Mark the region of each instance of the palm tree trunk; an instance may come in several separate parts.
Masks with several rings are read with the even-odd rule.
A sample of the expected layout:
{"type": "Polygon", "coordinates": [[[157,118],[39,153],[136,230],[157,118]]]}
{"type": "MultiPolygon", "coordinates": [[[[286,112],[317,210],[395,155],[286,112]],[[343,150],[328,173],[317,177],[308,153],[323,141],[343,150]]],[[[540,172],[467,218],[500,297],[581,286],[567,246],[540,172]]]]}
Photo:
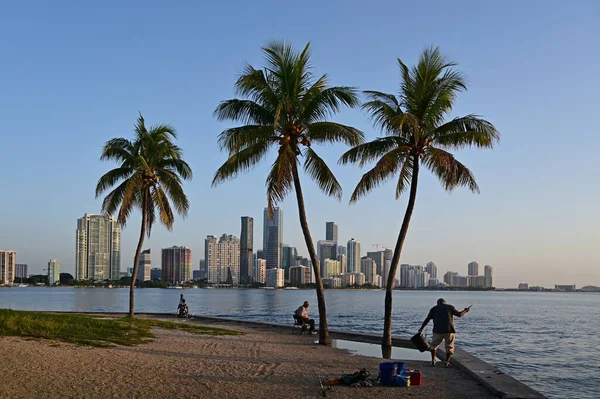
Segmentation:
{"type": "Polygon", "coordinates": [[[296,196],[298,204],[300,223],[312,264],[315,277],[319,316],[319,344],[324,345],[329,345],[330,343],[329,333],[327,325],[326,307],[325,302],[323,285],[320,273],[319,264],[307,221],[305,206],[296,161],[292,168],[296,196]]]}
{"type": "Polygon", "coordinates": [[[405,240],[412,215],[415,203],[417,191],[419,166],[419,157],[413,156],[413,166],[411,184],[409,198],[403,221],[394,251],[388,276],[386,289],[385,302],[384,331],[382,341],[382,346],[387,347],[392,347],[392,294],[397,270],[403,245],[405,240]]]}
{"type": "Polygon", "coordinates": [[[139,267],[139,263],[140,255],[142,250],[144,239],[146,233],[147,221],[147,213],[148,195],[145,191],[144,198],[142,208],[142,220],[139,240],[134,259],[134,263],[132,273],[132,279],[130,287],[129,300],[129,317],[134,317],[134,290],[136,282],[137,275],[139,267]]]}

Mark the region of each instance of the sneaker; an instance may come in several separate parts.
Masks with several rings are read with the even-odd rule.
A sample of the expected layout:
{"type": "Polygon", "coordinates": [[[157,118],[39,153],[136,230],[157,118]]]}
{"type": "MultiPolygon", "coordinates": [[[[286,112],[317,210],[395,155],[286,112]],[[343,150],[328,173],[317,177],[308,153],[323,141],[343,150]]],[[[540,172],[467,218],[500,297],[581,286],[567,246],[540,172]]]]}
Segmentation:
{"type": "Polygon", "coordinates": [[[315,331],[311,331],[310,334],[312,335],[314,335],[319,334],[315,331]]]}
{"type": "Polygon", "coordinates": [[[444,366],[447,368],[451,366],[451,362],[447,361],[445,363],[444,361],[444,366]]]}

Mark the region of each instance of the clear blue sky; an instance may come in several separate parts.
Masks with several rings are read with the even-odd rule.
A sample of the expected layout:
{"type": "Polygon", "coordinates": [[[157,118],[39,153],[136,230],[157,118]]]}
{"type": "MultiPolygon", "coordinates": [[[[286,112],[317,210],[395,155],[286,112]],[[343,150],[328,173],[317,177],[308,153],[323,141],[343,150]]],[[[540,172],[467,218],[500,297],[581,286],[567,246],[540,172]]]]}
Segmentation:
{"type": "MultiPolygon", "coordinates": [[[[213,2],[181,1],[80,2],[6,1],[0,8],[0,120],[2,124],[0,166],[0,248],[16,249],[18,263],[29,263],[31,272],[41,272],[49,258],[60,258],[62,271],[74,273],[76,219],[86,213],[99,213],[101,201],[94,198],[96,179],[115,164],[99,162],[102,145],[111,137],[130,137],[139,110],[150,123],[171,123],[177,128],[185,157],[195,172],[194,180],[185,187],[192,203],[188,219],[178,219],[172,234],[157,226],[148,245],[153,248],[155,265],[162,246],[185,245],[193,248],[194,269],[202,255],[206,234],[239,234],[242,214],[255,217],[255,248],[262,245],[262,210],[266,202],[264,183],[268,162],[234,181],[211,189],[212,174],[227,157],[218,151],[215,136],[231,123],[218,123],[211,115],[218,102],[233,97],[233,84],[245,61],[262,66],[260,46],[273,39],[284,39],[299,47],[312,42],[314,73],[329,73],[331,83],[391,92],[398,88],[397,56],[412,65],[423,48],[435,43],[454,58],[469,78],[469,91],[459,96],[453,116],[476,112],[494,123],[503,136],[500,145],[492,151],[464,151],[457,155],[474,171],[482,192],[477,196],[463,189],[447,195],[433,178],[424,172],[402,262],[416,264],[436,261],[442,273],[451,269],[465,275],[468,261],[494,265],[497,286],[513,286],[522,281],[549,286],[555,283],[600,284],[600,211],[600,141],[596,119],[600,81],[600,2],[579,0],[573,1],[438,2],[419,5],[395,1],[213,2]]],[[[407,198],[395,202],[393,184],[387,184],[353,207],[346,202],[362,171],[335,165],[345,147],[318,148],[337,175],[346,192],[341,203],[326,197],[304,178],[309,220],[315,240],[325,238],[325,221],[338,221],[341,242],[353,237],[361,242],[363,254],[375,244],[394,245],[407,198]]],[[[306,255],[293,198],[284,201],[284,241],[306,255]]],[[[139,226],[136,214],[122,233],[122,271],[132,262],[139,226]]],[[[377,135],[361,110],[347,110],[334,119],[358,127],[371,139],[377,135]]]]}

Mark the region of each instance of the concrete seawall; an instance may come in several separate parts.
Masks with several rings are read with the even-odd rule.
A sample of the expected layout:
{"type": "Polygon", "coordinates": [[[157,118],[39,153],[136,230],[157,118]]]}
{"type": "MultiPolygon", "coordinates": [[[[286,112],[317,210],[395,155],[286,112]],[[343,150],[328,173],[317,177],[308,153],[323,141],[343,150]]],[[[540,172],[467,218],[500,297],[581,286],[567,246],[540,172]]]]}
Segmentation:
{"type": "MultiPolygon", "coordinates": [[[[498,397],[506,399],[542,399],[546,397],[540,393],[501,371],[496,367],[487,363],[466,351],[456,347],[452,361],[454,366],[463,370],[472,378],[481,384],[498,397]]],[[[191,315],[190,321],[195,322],[237,324],[246,327],[267,328],[289,334],[292,332],[292,320],[287,324],[252,321],[197,315],[191,315]]],[[[336,330],[330,330],[330,338],[335,339],[381,345],[381,335],[360,333],[336,330]]],[[[392,346],[414,348],[409,338],[393,337],[392,346]]],[[[176,319],[175,315],[171,313],[136,313],[140,316],[162,318],[171,318],[176,319]]],[[[440,349],[437,354],[441,359],[445,358],[445,352],[440,349]]],[[[108,314],[101,312],[81,312],[87,314],[108,314]]],[[[74,313],[72,312],[48,312],[52,313],[74,313]]],[[[125,313],[109,313],[123,315],[125,313]]]]}

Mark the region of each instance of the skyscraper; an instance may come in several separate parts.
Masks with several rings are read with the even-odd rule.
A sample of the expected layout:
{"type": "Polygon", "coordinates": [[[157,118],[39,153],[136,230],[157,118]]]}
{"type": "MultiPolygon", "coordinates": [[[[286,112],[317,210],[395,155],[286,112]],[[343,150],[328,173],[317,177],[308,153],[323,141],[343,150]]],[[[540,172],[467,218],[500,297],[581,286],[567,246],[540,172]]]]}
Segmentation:
{"type": "Polygon", "coordinates": [[[336,222],[326,222],[326,240],[329,241],[333,241],[337,242],[338,240],[338,226],[336,222]]]}
{"type": "Polygon", "coordinates": [[[240,249],[240,284],[248,284],[252,283],[253,277],[253,218],[248,216],[243,216],[241,220],[240,249]]]}
{"type": "Polygon", "coordinates": [[[266,282],[266,260],[261,258],[256,258],[255,263],[255,271],[256,281],[260,283],[265,284],[266,282]]]}
{"type": "Polygon", "coordinates": [[[361,268],[360,264],[361,260],[360,251],[360,243],[353,238],[351,238],[347,243],[347,267],[349,273],[353,273],[360,272],[360,268],[361,268]]]}
{"type": "MultiPolygon", "coordinates": [[[[202,280],[207,279],[208,277],[208,271],[206,265],[206,260],[204,259],[200,259],[199,262],[199,279],[202,280]]],[[[205,256],[206,254],[206,247],[205,249],[205,256]]]]}
{"type": "Polygon", "coordinates": [[[284,280],[287,281],[290,279],[289,274],[289,269],[294,266],[295,266],[297,254],[297,250],[295,247],[291,247],[284,244],[282,246],[282,253],[281,266],[284,270],[284,280]]]}
{"type": "Polygon", "coordinates": [[[384,265],[385,261],[385,252],[383,251],[376,251],[372,252],[367,252],[367,257],[370,258],[375,261],[377,268],[377,274],[383,276],[384,265]]]}
{"type": "Polygon", "coordinates": [[[362,257],[361,260],[361,268],[360,272],[365,275],[365,282],[370,284],[375,285],[378,275],[376,262],[372,259],[368,257],[362,257]]]}
{"type": "Polygon", "coordinates": [[[207,236],[205,243],[205,250],[206,262],[208,269],[208,282],[214,284],[230,284],[234,285],[239,283],[240,275],[240,240],[236,237],[232,235],[223,234],[218,241],[215,236],[207,236]]]}
{"type": "Polygon", "coordinates": [[[283,269],[279,268],[271,268],[266,270],[266,287],[279,288],[284,286],[284,273],[283,269]]]}
{"type": "Polygon", "coordinates": [[[430,274],[430,278],[435,279],[437,279],[437,267],[434,262],[429,262],[426,264],[425,271],[430,274]]]}
{"type": "Polygon", "coordinates": [[[391,262],[393,255],[393,251],[390,249],[385,249],[384,254],[384,265],[382,277],[382,286],[385,287],[387,286],[387,282],[389,277],[389,272],[391,268],[391,262]]]}
{"type": "Polygon", "coordinates": [[[273,214],[270,219],[268,213],[268,208],[264,208],[263,231],[263,249],[265,253],[265,258],[267,262],[267,268],[280,268],[281,256],[281,246],[283,242],[283,210],[276,206],[273,210],[273,214]]]}
{"type": "Polygon", "coordinates": [[[12,250],[0,250],[0,284],[13,284],[15,276],[16,268],[16,251],[12,250]]]}
{"type": "Polygon", "coordinates": [[[162,249],[162,256],[161,260],[162,272],[162,280],[172,284],[176,284],[193,279],[192,266],[192,249],[184,246],[174,246],[172,247],[162,249]]]}
{"type": "MultiPolygon", "coordinates": [[[[26,264],[16,264],[15,267],[15,281],[21,283],[23,282],[23,280],[28,278],[28,265],[26,264]]],[[[0,281],[1,279],[1,273],[0,275],[0,281]]]]}
{"type": "Polygon", "coordinates": [[[120,277],[120,227],[114,217],[106,215],[100,215],[86,214],[77,221],[76,240],[76,279],[81,280],[89,279],[90,280],[118,280],[120,277]]]}
{"type": "Polygon", "coordinates": [[[138,270],[137,279],[140,283],[151,280],[151,249],[148,249],[141,252],[138,265],[138,270]]]}
{"type": "Polygon", "coordinates": [[[477,262],[475,261],[474,261],[468,264],[468,276],[478,276],[479,274],[479,266],[477,262]]]}
{"type": "Polygon", "coordinates": [[[492,288],[494,287],[493,282],[493,267],[487,264],[484,268],[485,286],[485,288],[492,288]]]}
{"type": "Polygon", "coordinates": [[[319,260],[320,270],[321,276],[325,276],[327,273],[326,260],[329,259],[333,260],[337,260],[337,242],[335,241],[319,240],[317,243],[317,253],[319,260]]]}
{"type": "Polygon", "coordinates": [[[50,259],[48,262],[47,270],[49,283],[50,286],[54,285],[60,282],[60,261],[56,259],[50,259]]]}
{"type": "Polygon", "coordinates": [[[340,262],[341,274],[346,274],[348,273],[347,268],[347,256],[343,254],[338,254],[337,259],[340,262]]]}

